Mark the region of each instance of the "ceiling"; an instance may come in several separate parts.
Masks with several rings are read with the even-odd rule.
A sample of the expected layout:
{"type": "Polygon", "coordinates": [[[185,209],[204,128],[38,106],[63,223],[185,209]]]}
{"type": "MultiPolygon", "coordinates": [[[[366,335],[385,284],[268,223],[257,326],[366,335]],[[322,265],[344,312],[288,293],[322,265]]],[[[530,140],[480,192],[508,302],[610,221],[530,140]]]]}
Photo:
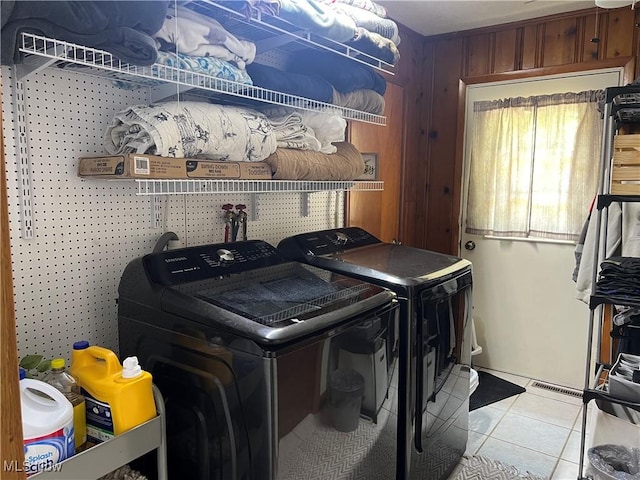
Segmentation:
{"type": "Polygon", "coordinates": [[[593,0],[522,0],[518,1],[508,0],[487,1],[481,0],[376,0],[387,9],[389,17],[426,36],[459,31],[529,19],[543,16],[596,7],[593,0]]]}

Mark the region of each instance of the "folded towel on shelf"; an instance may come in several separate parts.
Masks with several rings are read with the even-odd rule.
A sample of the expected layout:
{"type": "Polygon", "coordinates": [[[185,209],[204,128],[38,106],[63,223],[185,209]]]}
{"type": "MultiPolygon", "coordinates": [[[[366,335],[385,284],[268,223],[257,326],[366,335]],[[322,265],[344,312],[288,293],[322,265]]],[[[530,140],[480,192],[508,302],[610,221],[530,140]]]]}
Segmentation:
{"type": "Polygon", "coordinates": [[[155,62],[158,50],[151,36],[162,27],[167,8],[168,1],[128,1],[124,2],[100,1],[93,2],[75,1],[16,1],[2,9],[1,56],[1,64],[6,65],[21,63],[21,55],[18,49],[19,35],[23,32],[29,32],[90,47],[108,51],[122,61],[135,65],[150,65],[155,62]]]}
{"type": "Polygon", "coordinates": [[[333,97],[333,90],[331,85],[325,80],[319,77],[282,71],[272,67],[256,63],[247,66],[247,72],[256,86],[280,92],[303,97],[322,102],[330,103],[333,97]]]}
{"type": "Polygon", "coordinates": [[[182,102],[165,103],[146,106],[132,106],[116,114],[112,123],[105,132],[105,148],[110,154],[145,153],[178,158],[201,158],[222,161],[262,161],[276,150],[276,142],[271,125],[263,114],[246,108],[226,106],[200,102],[182,102]]]}
{"type": "MultiPolygon", "coordinates": [[[[301,122],[309,133],[313,134],[320,145],[319,149],[311,148],[314,150],[329,154],[335,153],[337,150],[333,142],[343,142],[345,139],[347,123],[345,119],[339,114],[338,108],[335,113],[325,113],[302,110],[295,110],[289,107],[268,107],[261,110],[272,123],[280,118],[290,117],[293,114],[300,118],[301,122]]],[[[274,131],[277,130],[274,123],[274,131]]]]}
{"type": "Polygon", "coordinates": [[[322,0],[322,3],[329,4],[335,3],[348,5],[356,7],[360,9],[368,11],[373,13],[382,18],[387,18],[387,13],[386,8],[376,3],[371,0],[322,0]]]}
{"type": "Polygon", "coordinates": [[[337,149],[336,153],[330,154],[279,148],[263,161],[270,165],[274,173],[273,178],[283,180],[352,180],[363,174],[365,165],[361,154],[352,144],[345,142],[339,142],[335,144],[337,149]]]}
{"type": "Polygon", "coordinates": [[[281,0],[279,16],[300,28],[306,29],[313,33],[317,34],[338,42],[344,42],[353,38],[356,34],[356,24],[352,19],[344,15],[338,15],[329,7],[313,0],[281,0]]]}
{"type": "Polygon", "coordinates": [[[380,35],[385,38],[390,39],[396,45],[400,45],[400,38],[397,24],[393,20],[381,17],[370,11],[347,4],[335,2],[330,4],[331,8],[337,12],[348,16],[355,22],[356,26],[380,35]]]}
{"type": "Polygon", "coordinates": [[[272,125],[278,148],[287,148],[292,149],[320,151],[321,145],[315,136],[313,130],[304,125],[300,114],[295,112],[282,117],[272,117],[268,119],[272,125]]]}
{"type": "MultiPolygon", "coordinates": [[[[386,80],[378,73],[368,66],[350,59],[327,53],[308,49],[295,53],[286,65],[286,71],[322,78],[333,86],[338,92],[345,93],[365,89],[370,89],[384,96],[386,89],[386,80]]],[[[333,90],[329,98],[333,99],[333,90]]]]}
{"type": "Polygon", "coordinates": [[[134,83],[118,80],[112,81],[116,86],[126,89],[135,89],[142,85],[147,86],[157,86],[165,83],[167,79],[178,80],[189,76],[183,71],[206,75],[208,83],[212,77],[237,83],[242,85],[234,85],[226,82],[213,83],[217,89],[232,92],[242,89],[244,85],[253,85],[252,81],[246,71],[227,61],[213,57],[197,57],[160,51],[156,62],[151,68],[152,74],[161,77],[165,80],[159,80],[136,78],[134,83]],[[182,69],[182,73],[175,69],[182,69]]]}
{"type": "Polygon", "coordinates": [[[245,40],[239,39],[225,29],[217,20],[184,7],[177,6],[175,13],[172,7],[168,9],[166,17],[161,29],[154,35],[159,49],[167,51],[175,51],[192,56],[212,56],[234,63],[243,68],[255,59],[256,47],[254,43],[245,40]]]}
{"type": "Polygon", "coordinates": [[[341,93],[334,89],[333,94],[333,99],[332,104],[347,108],[351,108],[363,112],[372,113],[375,115],[384,115],[384,97],[378,93],[371,90],[356,90],[352,92],[345,93],[341,93]]]}
{"type": "Polygon", "coordinates": [[[353,40],[345,42],[347,44],[358,50],[375,58],[383,61],[391,65],[396,65],[400,58],[400,54],[394,42],[376,33],[372,32],[358,26],[357,33],[353,40]]]}

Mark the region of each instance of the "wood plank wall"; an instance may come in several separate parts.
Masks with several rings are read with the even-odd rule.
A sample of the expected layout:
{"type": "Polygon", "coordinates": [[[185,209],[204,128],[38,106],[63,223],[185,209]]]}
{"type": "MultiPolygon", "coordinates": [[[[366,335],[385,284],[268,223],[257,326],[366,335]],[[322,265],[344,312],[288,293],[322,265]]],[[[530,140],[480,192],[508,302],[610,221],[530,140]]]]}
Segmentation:
{"type": "MultiPolygon", "coordinates": [[[[521,22],[423,39],[421,49],[414,36],[407,36],[412,43],[409,55],[401,57],[397,78],[408,88],[404,155],[403,208],[401,238],[405,244],[447,253],[458,253],[462,160],[460,146],[463,121],[457,117],[461,95],[460,82],[494,81],[502,77],[558,73],[613,66],[618,58],[622,64],[638,57],[640,36],[636,23],[640,22],[640,9],[597,10],[595,8],[521,22]],[[601,40],[597,43],[590,41],[595,35],[601,40]]],[[[640,72],[640,62],[636,62],[630,76],[637,77],[640,72]]]]}
{"type": "MultiPolygon", "coordinates": [[[[411,225],[417,222],[425,222],[425,218],[417,219],[418,212],[426,213],[418,207],[419,198],[415,195],[419,190],[419,183],[414,173],[407,170],[407,165],[413,165],[420,156],[421,143],[420,138],[422,113],[425,109],[422,76],[422,69],[425,62],[423,51],[425,37],[399,24],[402,41],[399,47],[401,57],[393,76],[385,76],[388,82],[403,88],[402,127],[402,158],[395,162],[401,172],[401,180],[397,193],[400,203],[399,233],[398,239],[406,244],[404,233],[407,225],[411,225]]],[[[390,117],[389,123],[399,121],[390,117]]]]}

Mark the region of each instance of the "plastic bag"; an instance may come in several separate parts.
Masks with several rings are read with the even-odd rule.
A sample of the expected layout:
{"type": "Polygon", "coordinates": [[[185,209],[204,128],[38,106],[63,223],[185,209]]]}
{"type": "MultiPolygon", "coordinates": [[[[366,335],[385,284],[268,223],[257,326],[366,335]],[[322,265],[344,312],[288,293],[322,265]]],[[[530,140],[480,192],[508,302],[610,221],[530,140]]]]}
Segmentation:
{"type": "Polygon", "coordinates": [[[594,480],[640,480],[640,449],[636,448],[630,448],[625,446],[612,444],[605,444],[596,446],[589,449],[588,454],[589,466],[587,472],[594,480]]]}

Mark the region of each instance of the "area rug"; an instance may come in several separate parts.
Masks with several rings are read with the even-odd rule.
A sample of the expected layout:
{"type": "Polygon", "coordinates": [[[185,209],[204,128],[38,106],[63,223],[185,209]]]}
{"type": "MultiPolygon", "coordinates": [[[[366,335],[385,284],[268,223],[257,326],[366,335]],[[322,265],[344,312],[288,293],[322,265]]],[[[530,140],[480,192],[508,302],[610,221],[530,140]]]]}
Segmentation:
{"type": "Polygon", "coordinates": [[[547,480],[546,478],[527,472],[521,472],[516,467],[480,456],[465,456],[461,461],[459,466],[450,478],[450,480],[547,480]]]}
{"type": "Polygon", "coordinates": [[[513,383],[483,371],[478,371],[479,383],[477,388],[474,393],[470,396],[469,409],[471,411],[476,409],[522,393],[527,389],[513,383]]]}

